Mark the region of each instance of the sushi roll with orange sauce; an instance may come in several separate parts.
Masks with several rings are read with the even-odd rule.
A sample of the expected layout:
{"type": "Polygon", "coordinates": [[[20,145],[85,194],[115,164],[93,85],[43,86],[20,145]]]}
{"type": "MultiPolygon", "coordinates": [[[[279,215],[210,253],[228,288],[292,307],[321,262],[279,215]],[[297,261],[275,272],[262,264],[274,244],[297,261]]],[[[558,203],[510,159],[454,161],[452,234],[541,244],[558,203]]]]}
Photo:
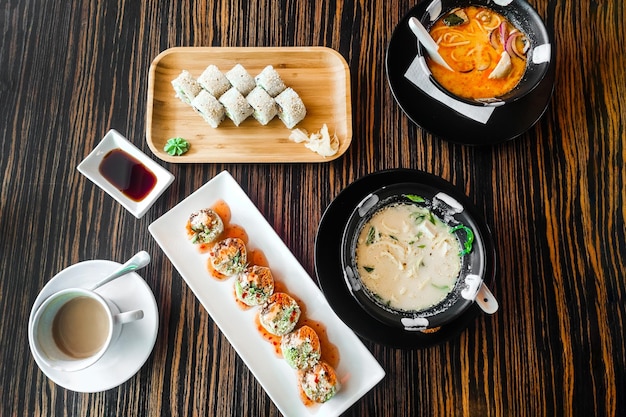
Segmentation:
{"type": "Polygon", "coordinates": [[[236,238],[227,238],[216,243],[209,252],[211,266],[219,273],[229,277],[239,273],[245,269],[247,260],[247,251],[243,240],[236,238]]]}
{"type": "Polygon", "coordinates": [[[283,357],[290,366],[295,369],[303,370],[311,367],[318,363],[321,357],[321,347],[319,337],[315,331],[310,327],[305,325],[282,337],[281,342],[281,350],[283,357]]]}
{"type": "Polygon", "coordinates": [[[267,267],[254,265],[248,267],[238,275],[235,281],[235,290],[236,298],[248,306],[256,306],[261,305],[266,302],[273,293],[274,289],[274,281],[270,269],[267,267]]]}
{"type": "Polygon", "coordinates": [[[301,313],[300,307],[294,299],[289,294],[279,292],[273,294],[263,306],[259,315],[259,319],[262,326],[270,333],[274,335],[281,336],[285,335],[294,329],[301,313]]]}
{"type": "Polygon", "coordinates": [[[336,394],[340,387],[335,371],[332,367],[325,362],[321,361],[311,367],[300,373],[300,384],[302,389],[308,398],[317,403],[323,403],[329,400],[336,394]]]}
{"type": "Polygon", "coordinates": [[[209,208],[205,208],[192,213],[189,218],[189,229],[191,232],[191,242],[195,244],[208,243],[215,241],[224,230],[224,225],[222,220],[218,214],[213,210],[209,208]]]}

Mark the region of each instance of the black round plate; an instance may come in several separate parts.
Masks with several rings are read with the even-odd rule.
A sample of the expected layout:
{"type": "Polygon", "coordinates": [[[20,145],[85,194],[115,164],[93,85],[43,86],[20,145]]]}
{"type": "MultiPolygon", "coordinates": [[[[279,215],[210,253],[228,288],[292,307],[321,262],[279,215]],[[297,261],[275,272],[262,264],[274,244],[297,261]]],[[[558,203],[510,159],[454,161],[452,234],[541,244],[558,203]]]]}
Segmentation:
{"type": "MultiPolygon", "coordinates": [[[[382,187],[400,183],[430,184],[457,197],[463,193],[451,184],[438,177],[421,171],[406,169],[393,169],[370,174],[357,180],[344,189],[331,203],[323,214],[317,233],[315,244],[315,271],[320,287],[331,307],[340,318],[356,333],[367,340],[392,347],[409,349],[429,347],[446,341],[459,335],[476,317],[480,310],[475,303],[458,319],[441,327],[437,332],[425,333],[417,331],[409,331],[382,323],[366,312],[352,295],[344,280],[341,257],[341,247],[344,228],[355,206],[366,196],[382,187]]],[[[483,235],[490,235],[489,229],[470,203],[466,200],[459,199],[484,230],[483,235]]],[[[495,274],[495,261],[488,265],[484,280],[487,285],[492,284],[495,274]]],[[[490,258],[495,259],[495,254],[490,258]]]]}
{"type": "Polygon", "coordinates": [[[407,23],[411,16],[421,19],[430,1],[422,1],[408,12],[396,26],[387,49],[386,60],[387,77],[392,92],[401,109],[414,123],[433,134],[453,142],[468,145],[491,145],[511,140],[527,131],[541,118],[548,106],[554,87],[555,65],[555,47],[552,41],[551,48],[552,55],[547,74],[536,88],[529,94],[518,100],[496,108],[487,123],[480,123],[464,116],[426,94],[403,76],[418,53],[418,41],[407,23]]]}

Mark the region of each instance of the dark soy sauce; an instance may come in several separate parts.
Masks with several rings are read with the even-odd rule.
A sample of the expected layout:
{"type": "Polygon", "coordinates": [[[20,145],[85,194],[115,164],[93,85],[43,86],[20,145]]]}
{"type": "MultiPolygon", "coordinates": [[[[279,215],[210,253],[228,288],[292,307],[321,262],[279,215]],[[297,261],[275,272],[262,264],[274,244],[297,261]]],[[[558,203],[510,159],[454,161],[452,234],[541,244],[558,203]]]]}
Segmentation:
{"type": "Polygon", "coordinates": [[[99,169],[100,174],[125,195],[131,199],[138,202],[144,199],[156,185],[157,180],[156,175],[135,158],[122,150],[123,149],[116,148],[107,153],[100,164],[99,169]]]}

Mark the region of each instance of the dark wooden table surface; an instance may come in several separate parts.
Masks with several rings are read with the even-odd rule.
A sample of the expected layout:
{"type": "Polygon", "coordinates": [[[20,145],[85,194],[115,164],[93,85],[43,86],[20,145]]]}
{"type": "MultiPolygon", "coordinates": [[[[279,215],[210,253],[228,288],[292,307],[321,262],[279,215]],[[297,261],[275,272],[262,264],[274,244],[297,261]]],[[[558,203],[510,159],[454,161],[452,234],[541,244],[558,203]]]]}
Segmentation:
{"type": "Polygon", "coordinates": [[[361,176],[378,170],[402,167],[429,171],[463,188],[493,229],[497,255],[497,274],[493,289],[501,308],[494,316],[480,316],[454,340],[427,349],[401,350],[363,341],[387,372],[386,378],[345,413],[352,416],[626,416],[626,103],[625,6],[621,0],[531,0],[553,34],[557,49],[555,93],[543,118],[519,138],[493,146],[470,147],[443,140],[412,124],[395,102],[385,76],[385,52],[395,25],[417,3],[399,0],[333,1],[70,1],[1,0],[0,5],[0,377],[0,416],[165,416],[217,415],[276,416],[280,413],[147,231],[148,225],[219,172],[228,169],[310,275],[314,277],[314,239],[323,212],[342,189],[361,176]],[[150,156],[145,137],[148,68],[159,52],[174,46],[308,46],[327,46],[338,50],[349,64],[352,79],[353,141],[346,154],[333,162],[317,164],[163,164],[177,180],[140,221],[76,171],[76,167],[110,128],[116,128],[150,156]],[[60,270],[85,259],[108,259],[121,262],[143,248],[154,258],[142,275],[153,291],[159,307],[160,328],[154,350],[144,366],[127,383],[103,393],[79,394],[57,386],[39,370],[28,347],[27,324],[31,306],[43,285],[60,270]]]}

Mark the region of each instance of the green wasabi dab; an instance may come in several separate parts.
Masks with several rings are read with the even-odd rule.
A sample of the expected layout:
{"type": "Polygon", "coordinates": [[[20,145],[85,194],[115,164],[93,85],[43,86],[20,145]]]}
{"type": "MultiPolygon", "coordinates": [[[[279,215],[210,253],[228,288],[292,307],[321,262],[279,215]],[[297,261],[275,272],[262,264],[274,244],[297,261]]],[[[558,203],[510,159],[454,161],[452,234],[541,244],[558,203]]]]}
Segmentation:
{"type": "Polygon", "coordinates": [[[173,138],[169,138],[164,147],[164,151],[173,156],[178,156],[182,155],[188,151],[190,147],[190,145],[188,141],[181,137],[177,137],[173,138]]]}

